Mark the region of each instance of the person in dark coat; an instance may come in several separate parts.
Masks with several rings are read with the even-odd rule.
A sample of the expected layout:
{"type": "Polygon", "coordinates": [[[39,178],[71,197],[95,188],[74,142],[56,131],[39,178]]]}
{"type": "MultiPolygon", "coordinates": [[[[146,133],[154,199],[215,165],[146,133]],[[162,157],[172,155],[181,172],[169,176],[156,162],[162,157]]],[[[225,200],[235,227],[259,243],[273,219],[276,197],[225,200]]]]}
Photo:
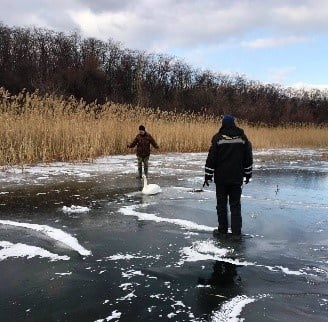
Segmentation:
{"type": "Polygon", "coordinates": [[[204,185],[209,186],[209,181],[212,181],[213,175],[216,186],[217,211],[218,219],[218,231],[214,231],[214,234],[227,234],[228,228],[228,201],[230,206],[231,218],[231,230],[234,238],[239,239],[241,235],[242,222],[241,211],[241,195],[243,180],[245,177],[245,184],[247,184],[252,176],[252,169],[253,159],[251,142],[250,142],[242,129],[236,126],[234,117],[230,115],[225,115],[222,120],[222,125],[218,133],[213,136],[210,148],[208,154],[205,167],[205,178],[204,185]]]}
{"type": "Polygon", "coordinates": [[[150,153],[150,148],[151,144],[154,148],[158,149],[159,147],[158,145],[151,135],[147,132],[146,131],[144,126],[140,124],[139,129],[139,133],[135,138],[132,143],[127,145],[128,148],[133,148],[137,146],[136,152],[138,165],[138,178],[142,178],[142,165],[144,165],[144,173],[147,178],[148,174],[148,164],[150,153]]]}

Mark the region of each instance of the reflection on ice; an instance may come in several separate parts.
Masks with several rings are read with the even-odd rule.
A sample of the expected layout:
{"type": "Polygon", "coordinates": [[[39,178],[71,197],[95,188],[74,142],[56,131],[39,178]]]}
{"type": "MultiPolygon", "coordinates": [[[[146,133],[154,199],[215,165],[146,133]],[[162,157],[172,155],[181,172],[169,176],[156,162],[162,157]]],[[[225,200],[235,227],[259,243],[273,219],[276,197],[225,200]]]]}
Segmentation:
{"type": "MultiPolygon", "coordinates": [[[[313,274],[303,269],[296,270],[292,270],[286,267],[279,265],[273,266],[260,264],[230,257],[234,250],[233,249],[219,248],[211,239],[206,241],[196,241],[189,247],[185,247],[180,250],[181,256],[180,261],[176,263],[177,266],[181,266],[186,262],[194,262],[208,260],[219,260],[223,262],[241,266],[249,266],[262,267],[274,272],[282,272],[287,275],[294,275],[298,276],[303,275],[314,276],[313,274]]],[[[159,217],[154,214],[144,213],[138,212],[134,210],[138,206],[134,205],[124,207],[119,210],[123,215],[130,216],[135,216],[140,220],[159,222],[165,222],[177,225],[184,229],[187,229],[212,232],[214,228],[208,226],[200,225],[194,222],[185,220],[159,217]]]]}

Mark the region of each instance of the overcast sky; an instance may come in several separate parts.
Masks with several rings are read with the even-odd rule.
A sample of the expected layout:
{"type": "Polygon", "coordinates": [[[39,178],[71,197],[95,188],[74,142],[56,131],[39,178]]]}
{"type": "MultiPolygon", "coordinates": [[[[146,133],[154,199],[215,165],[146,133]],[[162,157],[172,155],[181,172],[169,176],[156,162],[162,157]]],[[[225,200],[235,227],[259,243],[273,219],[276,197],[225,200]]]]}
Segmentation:
{"type": "Polygon", "coordinates": [[[120,42],[127,48],[170,54],[179,57],[194,67],[226,73],[237,73],[245,76],[249,79],[267,83],[277,83],[288,86],[301,85],[327,86],[328,78],[328,0],[89,0],[1,0],[0,22],[8,26],[30,26],[43,27],[54,30],[68,32],[76,30],[86,37],[94,37],[105,41],[110,38],[120,42]]]}

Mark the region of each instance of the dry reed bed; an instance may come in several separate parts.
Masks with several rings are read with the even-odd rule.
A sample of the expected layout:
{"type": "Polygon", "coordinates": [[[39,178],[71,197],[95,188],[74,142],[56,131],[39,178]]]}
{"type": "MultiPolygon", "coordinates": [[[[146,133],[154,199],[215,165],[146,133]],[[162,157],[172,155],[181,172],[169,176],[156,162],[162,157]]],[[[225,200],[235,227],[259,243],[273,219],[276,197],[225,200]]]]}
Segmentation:
{"type": "MultiPolygon", "coordinates": [[[[159,153],[170,152],[203,152],[208,150],[211,137],[219,129],[219,120],[212,116],[189,114],[181,114],[124,105],[108,103],[101,106],[95,103],[90,104],[71,98],[65,100],[61,96],[49,95],[42,96],[37,93],[29,93],[23,92],[18,95],[13,96],[0,87],[0,165],[8,165],[41,162],[91,160],[99,156],[132,153],[132,151],[126,148],[127,143],[132,141],[138,131],[138,125],[143,123],[156,140],[160,146],[159,153]]],[[[328,128],[311,125],[303,126],[276,127],[272,128],[264,126],[253,127],[246,124],[241,124],[253,144],[253,148],[305,147],[321,148],[327,147],[328,137],[328,128]]]]}

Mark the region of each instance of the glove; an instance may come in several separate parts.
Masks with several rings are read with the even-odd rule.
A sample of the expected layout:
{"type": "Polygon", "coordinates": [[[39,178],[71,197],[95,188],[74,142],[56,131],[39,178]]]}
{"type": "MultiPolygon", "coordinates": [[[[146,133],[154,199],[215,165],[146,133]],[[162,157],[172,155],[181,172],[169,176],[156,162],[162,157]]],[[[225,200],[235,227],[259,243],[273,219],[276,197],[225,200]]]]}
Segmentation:
{"type": "Polygon", "coordinates": [[[244,183],[247,184],[249,183],[251,176],[252,175],[245,175],[245,178],[244,183]]]}
{"type": "Polygon", "coordinates": [[[203,187],[206,185],[207,186],[209,186],[209,181],[212,181],[213,177],[213,175],[205,174],[205,178],[204,182],[203,187]]]}

